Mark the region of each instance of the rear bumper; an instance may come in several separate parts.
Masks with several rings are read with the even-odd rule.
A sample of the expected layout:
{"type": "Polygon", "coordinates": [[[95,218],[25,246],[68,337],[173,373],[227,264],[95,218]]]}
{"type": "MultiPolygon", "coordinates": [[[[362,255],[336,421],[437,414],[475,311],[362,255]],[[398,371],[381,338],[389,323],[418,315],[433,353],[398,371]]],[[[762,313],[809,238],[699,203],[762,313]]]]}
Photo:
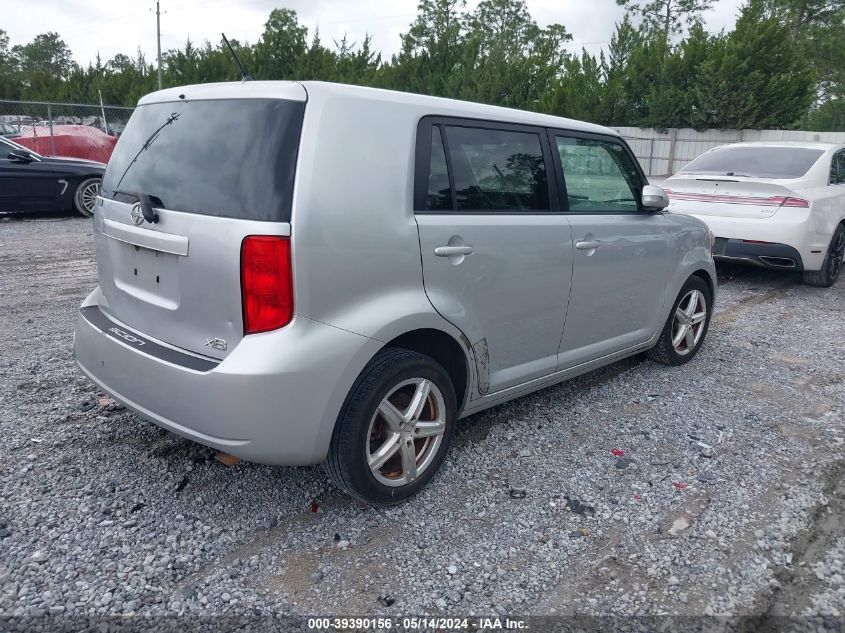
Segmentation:
{"type": "Polygon", "coordinates": [[[723,261],[745,263],[767,268],[783,270],[803,271],[803,262],[800,253],[794,248],[786,244],[749,242],[742,240],[717,237],[711,253],[716,261],[723,261]]]}
{"type": "MultiPolygon", "coordinates": [[[[382,343],[298,316],[282,330],[245,337],[222,362],[209,362],[205,367],[153,349],[140,332],[136,336],[149,344],[141,346],[111,332],[90,311],[90,305],[104,319],[132,338],[133,331],[107,318],[98,308],[99,290],[89,295],[78,315],[73,349],[78,365],[93,382],[129,408],[158,425],[194,441],[254,462],[291,465],[317,464],[325,459],[336,417],[353,381],[382,343]]],[[[167,345],[160,347],[180,355],[167,345]]]]}
{"type": "Polygon", "coordinates": [[[771,217],[759,219],[742,218],[686,213],[705,222],[720,242],[726,243],[724,252],[713,251],[714,259],[725,261],[739,261],[759,266],[784,270],[818,270],[822,264],[829,239],[819,235],[814,231],[809,209],[781,209],[771,217]],[[777,258],[792,259],[795,263],[794,267],[776,265],[777,258]],[[767,262],[759,256],[772,258],[767,262]]]}

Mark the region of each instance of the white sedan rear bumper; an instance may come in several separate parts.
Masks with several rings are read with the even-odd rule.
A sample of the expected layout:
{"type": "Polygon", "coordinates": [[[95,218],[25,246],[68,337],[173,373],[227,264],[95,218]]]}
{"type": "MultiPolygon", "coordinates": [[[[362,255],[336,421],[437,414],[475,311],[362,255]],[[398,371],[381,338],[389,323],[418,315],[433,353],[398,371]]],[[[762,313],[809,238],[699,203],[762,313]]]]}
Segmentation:
{"type": "MultiPolygon", "coordinates": [[[[795,250],[800,260],[793,269],[802,270],[820,270],[830,237],[817,234],[813,228],[810,209],[791,208],[778,210],[773,216],[766,218],[739,218],[701,214],[669,208],[674,212],[678,212],[693,216],[706,223],[717,239],[722,238],[728,241],[726,251],[720,254],[714,249],[714,258],[723,260],[738,259],[756,259],[749,263],[776,268],[789,268],[789,266],[768,265],[765,259],[760,261],[759,256],[784,257],[786,251],[779,246],[785,246],[795,250]],[[767,250],[765,243],[769,243],[773,246],[767,250]]],[[[716,248],[724,243],[719,241],[716,248]]]]}

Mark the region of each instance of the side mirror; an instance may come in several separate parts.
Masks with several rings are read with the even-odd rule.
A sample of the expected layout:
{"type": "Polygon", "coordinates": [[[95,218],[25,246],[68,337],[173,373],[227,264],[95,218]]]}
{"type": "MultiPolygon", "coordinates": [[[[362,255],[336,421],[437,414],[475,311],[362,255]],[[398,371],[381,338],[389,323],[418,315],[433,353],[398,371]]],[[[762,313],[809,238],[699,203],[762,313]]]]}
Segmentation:
{"type": "Polygon", "coordinates": [[[652,211],[665,209],[670,203],[668,196],[661,187],[652,185],[645,185],[642,190],[642,207],[647,210],[652,211]]]}
{"type": "Polygon", "coordinates": [[[34,159],[32,155],[22,150],[12,149],[8,155],[8,159],[13,161],[27,163],[31,163],[34,159]]]}

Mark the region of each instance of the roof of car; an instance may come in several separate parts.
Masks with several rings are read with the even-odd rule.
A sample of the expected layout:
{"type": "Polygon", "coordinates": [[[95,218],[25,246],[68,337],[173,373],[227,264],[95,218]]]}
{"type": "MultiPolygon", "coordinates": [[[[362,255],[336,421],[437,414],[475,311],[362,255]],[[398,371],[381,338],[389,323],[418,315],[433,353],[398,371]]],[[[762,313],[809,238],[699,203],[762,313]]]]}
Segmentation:
{"type": "Polygon", "coordinates": [[[799,141],[775,140],[773,141],[754,141],[733,143],[726,145],[719,146],[719,148],[730,147],[788,147],[826,150],[841,146],[845,143],[814,141],[799,141]]]}
{"type": "Polygon", "coordinates": [[[247,82],[231,82],[193,85],[167,89],[148,94],[139,101],[139,105],[166,101],[233,98],[282,98],[300,100],[329,97],[333,95],[415,106],[425,110],[425,114],[447,116],[478,118],[520,124],[550,127],[615,136],[620,136],[615,130],[599,125],[545,114],[445,98],[344,84],[314,81],[251,81],[247,82]]]}

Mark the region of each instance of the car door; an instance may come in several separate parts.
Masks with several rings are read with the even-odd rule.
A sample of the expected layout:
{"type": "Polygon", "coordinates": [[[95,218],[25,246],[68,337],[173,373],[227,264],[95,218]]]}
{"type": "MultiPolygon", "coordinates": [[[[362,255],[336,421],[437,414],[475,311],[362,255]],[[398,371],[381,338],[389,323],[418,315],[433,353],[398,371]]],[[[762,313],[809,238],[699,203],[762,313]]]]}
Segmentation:
{"type": "Polygon", "coordinates": [[[62,186],[67,186],[67,181],[62,185],[56,178],[53,170],[47,162],[30,153],[33,159],[29,162],[9,158],[10,151],[17,150],[22,152],[27,151],[0,138],[0,210],[5,210],[52,209],[62,186]]]}
{"type": "Polygon", "coordinates": [[[559,352],[559,369],[566,369],[645,343],[662,327],[669,260],[669,225],[663,214],[642,211],[640,206],[641,190],[645,180],[633,156],[620,139],[600,135],[550,132],[556,168],[560,177],[561,193],[573,232],[574,252],[572,286],[568,312],[559,352]]]}
{"type": "Polygon", "coordinates": [[[558,346],[566,314],[572,270],[572,237],[567,217],[559,212],[556,188],[552,186],[551,152],[545,132],[539,128],[455,119],[424,118],[418,129],[415,207],[419,231],[425,291],[436,310],[465,334],[474,350],[480,394],[492,393],[555,372],[558,346]]]}

